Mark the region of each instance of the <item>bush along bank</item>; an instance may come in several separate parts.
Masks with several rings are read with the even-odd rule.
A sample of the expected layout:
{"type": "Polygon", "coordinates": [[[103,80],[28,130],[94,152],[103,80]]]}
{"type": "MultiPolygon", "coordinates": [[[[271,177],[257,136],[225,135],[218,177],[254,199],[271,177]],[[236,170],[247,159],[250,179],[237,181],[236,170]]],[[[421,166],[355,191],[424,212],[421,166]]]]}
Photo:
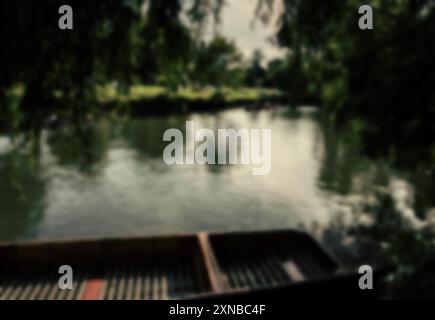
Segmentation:
{"type": "Polygon", "coordinates": [[[209,89],[195,90],[187,89],[181,90],[175,93],[171,93],[162,88],[141,86],[143,87],[133,87],[127,95],[118,95],[114,92],[100,96],[99,101],[105,108],[110,109],[116,106],[124,105],[132,115],[160,114],[184,112],[203,112],[214,111],[237,106],[244,106],[252,108],[260,108],[268,104],[287,103],[287,96],[278,90],[270,89],[244,88],[236,89],[209,89]]]}

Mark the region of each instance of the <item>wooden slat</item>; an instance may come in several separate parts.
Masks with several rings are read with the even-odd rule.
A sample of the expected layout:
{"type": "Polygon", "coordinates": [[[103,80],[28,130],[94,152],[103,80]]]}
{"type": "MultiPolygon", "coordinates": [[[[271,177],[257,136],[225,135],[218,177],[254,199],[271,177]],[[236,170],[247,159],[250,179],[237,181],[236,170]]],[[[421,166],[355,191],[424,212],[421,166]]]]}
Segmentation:
{"type": "Polygon", "coordinates": [[[197,280],[197,288],[198,293],[206,292],[207,288],[207,285],[204,280],[204,276],[203,271],[204,271],[201,258],[198,254],[194,254],[194,263],[195,277],[197,280]]]}
{"type": "Polygon", "coordinates": [[[116,292],[116,300],[120,300],[124,299],[125,294],[126,280],[126,272],[125,267],[124,267],[120,269],[117,277],[118,279],[118,284],[116,292]]]}
{"type": "Polygon", "coordinates": [[[143,283],[144,277],[143,279],[143,274],[142,270],[136,269],[134,281],[135,281],[135,287],[133,297],[134,300],[141,300],[142,298],[143,283]]]}
{"type": "Polygon", "coordinates": [[[133,271],[131,268],[127,270],[126,274],[126,278],[125,299],[128,300],[133,300],[134,290],[135,283],[134,282],[134,276],[133,271]]]}
{"type": "Polygon", "coordinates": [[[209,241],[207,233],[199,233],[198,238],[201,254],[202,254],[206,269],[208,278],[211,285],[211,290],[215,293],[221,293],[228,289],[229,287],[228,283],[226,282],[224,277],[222,277],[220,269],[213,251],[209,241]]]}
{"type": "Polygon", "coordinates": [[[160,296],[159,279],[159,268],[158,268],[154,266],[153,269],[152,278],[151,276],[152,282],[152,299],[154,300],[158,300],[160,296]]]}
{"type": "Polygon", "coordinates": [[[265,281],[265,287],[269,286],[272,287],[277,285],[277,283],[274,277],[270,272],[268,269],[268,264],[267,266],[266,260],[264,256],[262,256],[258,258],[257,267],[258,271],[264,279],[265,281]]]}
{"type": "Polygon", "coordinates": [[[168,287],[168,281],[166,269],[163,269],[161,275],[160,281],[161,295],[161,299],[166,300],[170,299],[169,298],[168,287]]]}
{"type": "Polygon", "coordinates": [[[284,268],[291,278],[292,281],[295,282],[300,282],[305,280],[305,278],[302,273],[298,266],[296,265],[294,261],[285,261],[283,267],[284,265],[284,268]]]}
{"type": "Polygon", "coordinates": [[[0,300],[5,300],[9,299],[9,297],[14,288],[14,284],[16,283],[16,279],[11,279],[4,284],[3,283],[3,288],[2,292],[0,296],[0,300]]]}
{"type": "Polygon", "coordinates": [[[149,270],[146,270],[144,284],[144,300],[148,300],[151,299],[151,278],[149,270]]]}
{"type": "Polygon", "coordinates": [[[39,289],[35,295],[35,300],[45,300],[48,295],[50,291],[51,286],[50,281],[52,279],[48,278],[44,278],[42,281],[42,284],[40,290],[39,289]]]}
{"type": "Polygon", "coordinates": [[[40,291],[41,291],[44,286],[44,280],[46,279],[40,278],[39,278],[36,283],[32,290],[29,294],[27,298],[29,300],[36,300],[38,296],[40,291]]]}
{"type": "Polygon", "coordinates": [[[105,291],[105,299],[112,300],[116,298],[116,294],[118,277],[118,268],[113,268],[112,270],[107,273],[107,285],[105,291]]]}

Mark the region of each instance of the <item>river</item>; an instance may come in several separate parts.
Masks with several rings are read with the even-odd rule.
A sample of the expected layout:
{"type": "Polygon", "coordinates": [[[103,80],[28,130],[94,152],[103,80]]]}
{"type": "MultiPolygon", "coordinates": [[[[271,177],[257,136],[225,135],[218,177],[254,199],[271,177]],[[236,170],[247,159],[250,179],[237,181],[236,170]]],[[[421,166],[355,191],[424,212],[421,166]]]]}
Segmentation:
{"type": "Polygon", "coordinates": [[[40,151],[36,157],[13,149],[9,137],[0,137],[0,240],[82,238],[188,233],[202,231],[257,230],[292,228],[305,228],[317,235],[339,223],[344,225],[375,200],[374,193],[380,190],[393,196],[397,208],[410,219],[418,222],[412,210],[414,187],[388,166],[385,162],[370,160],[361,155],[357,138],[350,135],[343,137],[318,119],[316,109],[305,107],[291,113],[285,108],[272,108],[268,110],[250,110],[239,108],[213,113],[196,113],[185,115],[155,116],[118,120],[98,120],[83,128],[67,125],[44,131],[40,139],[40,151]],[[164,130],[171,128],[183,129],[187,120],[195,121],[196,126],[210,129],[249,128],[272,130],[271,174],[264,176],[252,176],[250,166],[236,165],[191,165],[167,166],[162,159],[163,150],[167,143],[162,141],[164,130]]]}

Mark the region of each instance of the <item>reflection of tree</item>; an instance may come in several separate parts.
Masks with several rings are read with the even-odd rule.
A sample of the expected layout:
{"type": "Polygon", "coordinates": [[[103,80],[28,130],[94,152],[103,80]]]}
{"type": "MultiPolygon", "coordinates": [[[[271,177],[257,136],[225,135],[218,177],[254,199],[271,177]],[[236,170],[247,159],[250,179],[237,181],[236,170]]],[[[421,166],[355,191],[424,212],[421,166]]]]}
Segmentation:
{"type": "Polygon", "coordinates": [[[70,165],[77,166],[84,171],[91,171],[97,167],[105,158],[109,146],[110,138],[110,125],[107,120],[93,121],[84,119],[75,123],[62,124],[50,131],[48,142],[51,148],[52,153],[56,156],[60,165],[70,165]]]}
{"type": "Polygon", "coordinates": [[[0,193],[1,197],[0,202],[0,240],[9,240],[24,236],[41,220],[43,212],[44,183],[40,175],[37,153],[21,153],[13,151],[4,156],[0,156],[0,193]]]}
{"type": "Polygon", "coordinates": [[[364,155],[360,147],[360,133],[357,122],[345,130],[339,131],[327,121],[320,116],[318,120],[322,129],[323,139],[319,139],[323,145],[320,153],[323,163],[319,178],[324,189],[342,195],[342,202],[350,210],[345,213],[338,213],[334,220],[324,230],[323,241],[333,247],[340,258],[349,266],[358,266],[364,264],[377,265],[392,264],[396,269],[386,278],[387,294],[395,296],[411,296],[415,293],[406,290],[411,290],[413,281],[420,273],[421,268],[430,260],[435,258],[435,228],[430,222],[409,217],[396,207],[396,203],[389,191],[388,186],[392,172],[391,168],[381,161],[368,160],[364,155]],[[357,199],[352,199],[353,194],[359,195],[357,199]]]}
{"type": "Polygon", "coordinates": [[[325,188],[345,195],[351,191],[352,181],[356,174],[361,172],[365,164],[359,148],[360,144],[360,140],[357,132],[350,129],[344,132],[338,133],[335,129],[329,122],[320,120],[319,122],[322,128],[324,148],[323,149],[323,163],[320,176],[320,180],[325,188]]]}
{"type": "MultiPolygon", "coordinates": [[[[165,131],[172,128],[178,129],[182,132],[184,141],[183,146],[184,149],[183,156],[186,152],[186,121],[191,120],[188,115],[179,115],[168,117],[157,117],[135,118],[128,121],[122,126],[120,134],[141,157],[156,159],[161,159],[165,148],[169,142],[161,141],[165,131]]],[[[216,141],[218,137],[218,128],[230,127],[235,128],[237,127],[236,123],[231,121],[231,119],[222,119],[218,113],[212,118],[214,123],[208,123],[207,127],[213,129],[216,141]]],[[[219,174],[224,170],[233,167],[233,165],[224,164],[218,165],[219,148],[219,144],[215,142],[215,165],[208,165],[204,167],[208,172],[219,174]]],[[[227,140],[226,146],[227,164],[229,156],[229,144],[227,140]]],[[[196,130],[204,126],[200,121],[196,123],[196,130]]],[[[241,149],[239,138],[238,149],[238,157],[240,160],[241,149]]],[[[202,141],[195,141],[195,150],[202,143],[202,141]]]]}
{"type": "MultiPolygon", "coordinates": [[[[380,161],[369,161],[375,165],[368,166],[368,162],[359,147],[360,141],[358,130],[352,129],[344,130],[339,132],[326,122],[319,119],[324,135],[322,153],[323,163],[319,179],[322,183],[322,187],[345,196],[354,193],[366,195],[359,203],[350,202],[351,208],[351,216],[340,215],[326,228],[323,237],[324,241],[335,247],[337,251],[343,260],[353,265],[370,264],[392,264],[396,269],[385,279],[387,286],[387,294],[395,296],[418,296],[413,285],[413,281],[420,276],[421,270],[431,259],[435,259],[435,227],[429,220],[416,220],[406,216],[403,211],[397,209],[395,201],[386,189],[392,172],[386,164],[380,161]]],[[[418,197],[414,207],[420,206],[418,202],[426,203],[417,185],[418,197]]],[[[427,190],[433,190],[433,183],[426,183],[427,190]]],[[[418,181],[414,177],[411,181],[418,181]]],[[[418,290],[425,290],[419,286],[418,290]]],[[[431,292],[424,291],[426,295],[431,292]]]]}
{"type": "MultiPolygon", "coordinates": [[[[354,249],[358,250],[360,255],[360,263],[375,263],[381,261],[385,264],[393,265],[394,269],[386,278],[387,294],[396,297],[435,297],[433,289],[428,282],[435,277],[433,266],[432,273],[427,274],[425,270],[435,260],[435,227],[429,224],[419,227],[415,226],[409,219],[396,210],[392,199],[389,195],[377,194],[377,203],[370,207],[365,215],[371,220],[370,224],[362,224],[356,215],[347,235],[353,238],[354,249]],[[418,279],[423,280],[423,283],[416,283],[418,279]],[[378,252],[378,261],[374,256],[378,252]]],[[[329,232],[341,232],[337,229],[331,228],[329,232]]]]}
{"type": "Polygon", "coordinates": [[[178,115],[173,117],[151,117],[132,119],[122,128],[122,136],[141,156],[155,158],[161,158],[165,147],[168,144],[162,140],[165,130],[172,128],[176,128],[182,131],[185,138],[185,130],[187,117],[178,115]]]}

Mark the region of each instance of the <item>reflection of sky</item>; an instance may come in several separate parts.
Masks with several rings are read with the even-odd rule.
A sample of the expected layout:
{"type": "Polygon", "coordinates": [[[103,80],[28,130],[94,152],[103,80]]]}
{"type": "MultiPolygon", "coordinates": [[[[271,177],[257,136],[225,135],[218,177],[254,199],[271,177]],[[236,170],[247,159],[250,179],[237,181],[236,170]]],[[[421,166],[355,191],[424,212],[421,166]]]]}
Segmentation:
{"type": "Polygon", "coordinates": [[[10,151],[10,147],[11,147],[9,139],[8,139],[5,137],[0,137],[0,155],[8,153],[10,151]]]}
{"type": "Polygon", "coordinates": [[[270,43],[270,38],[275,34],[277,13],[280,9],[281,0],[276,0],[274,17],[268,25],[263,25],[259,20],[253,26],[253,22],[257,5],[257,0],[226,0],[227,5],[223,8],[222,17],[222,24],[218,31],[224,36],[235,41],[239,48],[247,58],[251,57],[252,53],[255,49],[261,49],[266,59],[270,60],[274,58],[283,56],[284,51],[279,49],[274,45],[270,43]]]}
{"type": "Polygon", "coordinates": [[[415,224],[415,215],[412,209],[414,194],[412,187],[405,181],[394,176],[377,162],[367,163],[353,147],[348,150],[341,137],[327,132],[313,117],[312,109],[300,109],[300,117],[289,117],[285,108],[249,112],[242,107],[212,114],[200,113],[131,119],[121,129],[118,123],[96,122],[88,145],[93,150],[105,132],[115,132],[99,149],[104,156],[97,157],[99,163],[89,163],[95,170],[80,170],[81,164],[74,151],[78,146],[85,155],[91,152],[68,136],[59,136],[65,148],[55,149],[50,138],[55,132],[43,131],[38,166],[31,165],[38,159],[21,157],[6,164],[1,151],[8,143],[6,137],[0,137],[0,240],[31,238],[37,239],[78,238],[189,233],[200,231],[243,231],[269,229],[299,228],[301,224],[308,228],[315,227],[318,232],[341,216],[339,222],[350,223],[354,218],[363,219],[360,223],[372,223],[371,216],[353,215],[373,199],[375,190],[383,190],[392,194],[398,209],[417,227],[426,223],[415,224]],[[264,176],[253,176],[251,165],[227,165],[215,166],[189,165],[167,166],[162,159],[162,150],[168,144],[159,138],[167,128],[177,128],[184,132],[186,120],[195,121],[195,128],[226,129],[235,128],[258,129],[272,129],[271,174],[264,176]],[[379,188],[380,175],[387,175],[390,184],[379,188]],[[346,195],[335,192],[348,187],[350,193],[346,195]],[[59,157],[69,158],[67,166],[59,161],[59,157]]]}

